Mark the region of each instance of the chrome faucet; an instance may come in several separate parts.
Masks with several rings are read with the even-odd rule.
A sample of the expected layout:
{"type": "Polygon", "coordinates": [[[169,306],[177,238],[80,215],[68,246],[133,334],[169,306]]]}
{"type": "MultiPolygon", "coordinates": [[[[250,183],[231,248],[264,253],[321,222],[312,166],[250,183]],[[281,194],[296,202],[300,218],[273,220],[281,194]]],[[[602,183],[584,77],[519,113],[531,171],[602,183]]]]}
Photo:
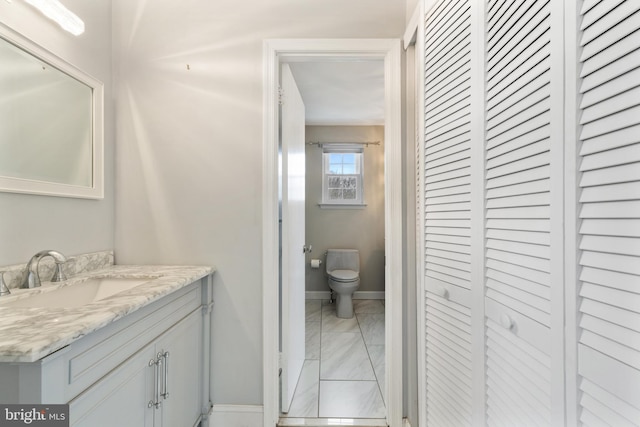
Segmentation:
{"type": "Polygon", "coordinates": [[[0,271],[0,296],[8,295],[11,294],[11,293],[4,281],[4,271],[0,271]]]}
{"type": "Polygon", "coordinates": [[[24,280],[20,288],[33,288],[41,286],[41,282],[38,270],[39,263],[41,259],[47,256],[51,256],[54,260],[55,264],[55,270],[50,282],[57,282],[67,280],[62,270],[62,265],[68,260],[62,253],[51,250],[45,250],[37,253],[30,259],[26,267],[24,280]]]}

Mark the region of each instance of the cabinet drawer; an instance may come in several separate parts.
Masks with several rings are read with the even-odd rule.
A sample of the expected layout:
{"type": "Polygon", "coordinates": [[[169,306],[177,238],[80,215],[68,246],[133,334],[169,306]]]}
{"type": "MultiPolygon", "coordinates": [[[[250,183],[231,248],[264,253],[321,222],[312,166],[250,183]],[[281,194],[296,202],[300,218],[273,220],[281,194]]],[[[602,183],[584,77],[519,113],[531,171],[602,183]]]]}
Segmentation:
{"type": "MultiPolygon", "coordinates": [[[[58,365],[64,375],[64,390],[65,400],[68,401],[119,365],[138,350],[156,338],[170,327],[201,306],[201,281],[192,284],[100,330],[93,333],[71,345],[68,351],[64,352],[58,357],[61,361],[52,361],[53,366],[58,365]]],[[[53,381],[60,379],[55,374],[53,381]]],[[[55,358],[56,353],[48,357],[55,358]]]]}

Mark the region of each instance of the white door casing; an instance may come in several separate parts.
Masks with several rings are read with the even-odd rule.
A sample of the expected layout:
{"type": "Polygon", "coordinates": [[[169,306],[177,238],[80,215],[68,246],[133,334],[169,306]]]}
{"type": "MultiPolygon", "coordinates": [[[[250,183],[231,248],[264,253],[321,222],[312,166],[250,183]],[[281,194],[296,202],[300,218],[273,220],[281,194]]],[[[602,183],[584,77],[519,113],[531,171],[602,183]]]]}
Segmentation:
{"type": "Polygon", "coordinates": [[[281,411],[285,413],[289,410],[305,358],[305,253],[303,249],[305,242],[305,107],[294,78],[288,64],[282,64],[281,77],[281,110],[282,214],[282,285],[281,291],[282,327],[280,339],[282,345],[281,368],[281,411]]]}
{"type": "Polygon", "coordinates": [[[278,313],[279,309],[278,276],[278,90],[280,62],[314,60],[319,58],[345,60],[384,59],[385,75],[385,251],[386,257],[385,280],[386,286],[385,347],[395,351],[386,351],[385,359],[387,423],[392,427],[400,427],[402,423],[403,397],[402,392],[402,350],[403,346],[402,327],[402,197],[401,46],[399,39],[282,39],[265,41],[263,53],[264,62],[263,109],[264,113],[263,134],[263,316],[264,427],[274,427],[278,420],[278,313]]]}

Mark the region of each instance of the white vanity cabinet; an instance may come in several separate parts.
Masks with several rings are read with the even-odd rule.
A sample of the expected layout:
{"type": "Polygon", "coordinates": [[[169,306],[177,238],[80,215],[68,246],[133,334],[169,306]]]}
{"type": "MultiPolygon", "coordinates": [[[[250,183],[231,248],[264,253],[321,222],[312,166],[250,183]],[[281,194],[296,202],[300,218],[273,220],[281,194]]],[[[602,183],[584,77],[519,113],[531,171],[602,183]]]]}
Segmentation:
{"type": "Polygon", "coordinates": [[[200,310],[196,310],[159,337],[152,343],[146,346],[113,371],[70,402],[71,425],[75,427],[124,426],[189,426],[196,425],[200,418],[202,409],[201,402],[202,380],[202,314],[200,310]]]}
{"type": "Polygon", "coordinates": [[[0,378],[12,380],[0,393],[3,403],[68,403],[70,407],[70,425],[76,427],[118,426],[123,427],[188,427],[207,424],[206,418],[210,408],[209,389],[210,310],[213,304],[211,276],[206,276],[84,337],[38,361],[30,363],[0,363],[0,378]]]}

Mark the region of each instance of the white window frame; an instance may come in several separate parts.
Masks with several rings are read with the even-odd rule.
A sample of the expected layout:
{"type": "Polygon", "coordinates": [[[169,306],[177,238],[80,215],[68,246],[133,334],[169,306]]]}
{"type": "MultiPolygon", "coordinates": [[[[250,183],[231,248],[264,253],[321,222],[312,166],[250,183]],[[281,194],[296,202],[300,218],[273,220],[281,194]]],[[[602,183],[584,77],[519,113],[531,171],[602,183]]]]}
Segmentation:
{"type": "Polygon", "coordinates": [[[322,146],[322,198],[321,207],[361,207],[365,206],[364,199],[364,151],[362,145],[334,144],[326,144],[322,146]],[[356,184],[355,188],[356,194],[355,199],[334,199],[330,198],[330,187],[329,182],[332,177],[356,178],[356,184]],[[335,153],[352,154],[356,155],[356,171],[352,174],[331,174],[329,164],[330,155],[335,153]]]}

